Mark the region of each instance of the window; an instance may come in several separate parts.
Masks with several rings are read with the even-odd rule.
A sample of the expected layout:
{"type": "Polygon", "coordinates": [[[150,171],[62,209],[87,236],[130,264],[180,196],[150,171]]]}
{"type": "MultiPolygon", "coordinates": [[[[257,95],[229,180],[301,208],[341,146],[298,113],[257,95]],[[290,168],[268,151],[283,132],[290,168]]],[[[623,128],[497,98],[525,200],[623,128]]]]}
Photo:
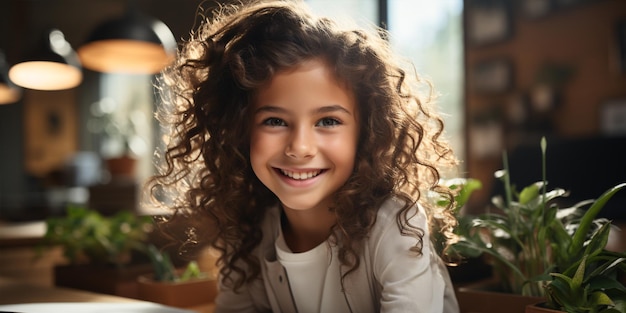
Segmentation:
{"type": "Polygon", "coordinates": [[[395,50],[401,54],[410,58],[415,66],[418,73],[432,82],[436,91],[439,95],[438,101],[439,109],[443,112],[446,123],[446,133],[458,158],[464,159],[464,117],[463,92],[463,41],[462,18],[462,0],[388,0],[388,22],[390,34],[390,41],[395,50]]]}
{"type": "Polygon", "coordinates": [[[346,17],[355,22],[362,27],[369,27],[372,25],[378,25],[378,0],[307,0],[308,5],[318,14],[338,20],[338,21],[346,17]]]}
{"type": "MultiPolygon", "coordinates": [[[[443,113],[446,124],[446,134],[458,158],[463,159],[465,150],[463,133],[464,123],[463,86],[463,59],[462,0],[387,0],[384,10],[388,11],[387,20],[391,45],[398,53],[409,58],[413,63],[419,75],[430,80],[433,84],[438,96],[437,104],[443,113]]],[[[380,2],[385,0],[307,0],[308,5],[319,14],[335,18],[349,17],[360,25],[365,26],[373,24],[380,24],[378,16],[380,2]]]]}
{"type": "Polygon", "coordinates": [[[151,140],[154,136],[153,114],[154,92],[150,75],[110,74],[101,74],[100,85],[100,98],[91,104],[89,109],[90,117],[87,127],[95,143],[95,149],[104,159],[118,157],[125,155],[132,156],[138,160],[135,171],[137,180],[141,182],[152,174],[152,153],[154,149],[154,144],[151,140]]]}

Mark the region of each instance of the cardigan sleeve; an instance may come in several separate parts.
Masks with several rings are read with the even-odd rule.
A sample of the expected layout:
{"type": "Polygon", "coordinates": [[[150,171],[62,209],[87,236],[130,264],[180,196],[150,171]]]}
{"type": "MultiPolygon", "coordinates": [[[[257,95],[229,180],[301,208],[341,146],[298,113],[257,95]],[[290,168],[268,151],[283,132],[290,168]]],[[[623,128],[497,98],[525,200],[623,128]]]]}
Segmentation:
{"type": "Polygon", "coordinates": [[[376,224],[371,233],[370,246],[373,274],[381,287],[380,311],[385,313],[394,312],[458,312],[458,306],[449,277],[447,269],[431,245],[428,230],[426,216],[421,208],[410,222],[424,231],[423,246],[421,255],[408,249],[418,241],[414,237],[401,235],[396,222],[397,203],[390,201],[381,208],[376,224]],[[390,205],[396,208],[391,210],[390,205]]]}
{"type": "Polygon", "coordinates": [[[252,313],[276,312],[281,311],[280,306],[281,301],[278,301],[275,293],[270,286],[270,281],[281,273],[278,272],[282,269],[271,253],[274,253],[273,244],[275,236],[275,224],[279,222],[279,215],[278,208],[276,207],[268,210],[263,225],[264,236],[261,244],[253,252],[261,261],[261,275],[256,279],[245,284],[236,291],[220,283],[219,290],[215,303],[215,313],[233,313],[237,312],[252,313]]]}
{"type": "Polygon", "coordinates": [[[255,306],[252,296],[248,290],[248,286],[244,284],[237,292],[220,284],[218,294],[215,301],[215,313],[223,313],[238,312],[247,313],[260,312],[255,306]]]}

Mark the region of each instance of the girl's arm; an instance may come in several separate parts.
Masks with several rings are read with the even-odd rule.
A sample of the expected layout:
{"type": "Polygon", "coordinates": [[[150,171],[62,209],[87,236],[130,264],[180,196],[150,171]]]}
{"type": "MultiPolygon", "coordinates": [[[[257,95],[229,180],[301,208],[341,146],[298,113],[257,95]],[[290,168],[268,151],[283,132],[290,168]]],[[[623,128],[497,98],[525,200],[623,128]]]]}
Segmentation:
{"type": "Polygon", "coordinates": [[[372,231],[371,241],[372,266],[375,277],[382,287],[381,296],[381,312],[458,312],[458,306],[446,266],[433,250],[428,233],[426,217],[421,208],[419,213],[411,220],[412,224],[425,231],[423,239],[424,243],[421,256],[408,250],[417,240],[409,236],[403,236],[397,227],[394,210],[387,210],[380,215],[376,225],[372,231]]]}
{"type": "Polygon", "coordinates": [[[251,297],[246,286],[243,287],[236,292],[233,290],[224,286],[220,283],[218,294],[215,301],[215,313],[240,312],[257,312],[254,307],[251,297]]]}
{"type": "MultiPolygon", "coordinates": [[[[271,308],[264,308],[260,307],[260,303],[267,303],[267,297],[262,288],[255,288],[255,286],[244,285],[235,292],[232,288],[227,287],[220,283],[219,285],[218,294],[215,301],[215,313],[258,313],[271,312],[271,308]]],[[[261,284],[263,283],[259,280],[261,284]]]]}

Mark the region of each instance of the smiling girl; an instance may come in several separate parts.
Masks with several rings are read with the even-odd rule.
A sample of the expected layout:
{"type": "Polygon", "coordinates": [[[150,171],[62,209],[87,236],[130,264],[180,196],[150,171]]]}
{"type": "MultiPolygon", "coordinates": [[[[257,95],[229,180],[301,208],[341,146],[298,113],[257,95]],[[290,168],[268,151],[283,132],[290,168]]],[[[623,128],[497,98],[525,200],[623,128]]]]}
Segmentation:
{"type": "Polygon", "coordinates": [[[439,184],[441,170],[457,163],[443,138],[443,123],[429,100],[416,93],[419,80],[397,64],[401,60],[392,53],[385,39],[361,29],[343,29],[329,19],[314,17],[301,1],[260,1],[245,5],[224,7],[206,19],[182,46],[177,61],[163,73],[163,103],[159,116],[169,131],[162,171],[149,182],[154,199],[172,210],[189,225],[187,245],[209,246],[219,251],[220,285],[215,312],[458,312],[458,307],[445,264],[433,243],[436,233],[454,241],[452,230],[456,223],[450,208],[437,208],[426,194],[433,192],[452,199],[452,192],[439,184]]]}

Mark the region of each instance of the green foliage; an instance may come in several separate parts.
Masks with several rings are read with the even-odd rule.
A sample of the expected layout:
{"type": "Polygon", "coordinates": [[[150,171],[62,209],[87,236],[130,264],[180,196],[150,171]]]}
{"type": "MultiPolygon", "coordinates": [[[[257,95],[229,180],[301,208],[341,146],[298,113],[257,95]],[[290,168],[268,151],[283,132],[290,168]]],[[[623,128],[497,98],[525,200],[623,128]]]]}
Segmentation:
{"type": "MultiPolygon", "coordinates": [[[[558,200],[568,195],[565,190],[558,188],[548,191],[545,167],[546,141],[542,138],[543,176],[541,181],[527,186],[518,192],[510,182],[506,152],[504,158],[505,169],[497,172],[496,176],[504,183],[504,194],[492,198],[493,208],[478,216],[458,215],[459,223],[457,233],[462,238],[452,246],[452,252],[465,257],[475,257],[484,256],[493,266],[494,274],[503,284],[503,290],[519,294],[534,296],[546,296],[548,307],[569,312],[626,312],[626,290],[618,279],[618,273],[623,273],[626,268],[624,264],[626,253],[611,252],[605,249],[611,225],[610,221],[596,217],[601,210],[613,195],[626,187],[626,182],[609,189],[597,199],[580,202],[571,207],[561,208],[558,200]]],[[[459,207],[465,202],[458,202],[459,207]]]]}
{"type": "MultiPolygon", "coordinates": [[[[562,265],[570,265],[561,272],[551,272],[552,280],[545,285],[548,307],[574,313],[619,312],[626,312],[626,289],[619,279],[618,273],[624,273],[626,269],[624,263],[626,259],[626,253],[619,253],[605,250],[610,230],[610,224],[605,224],[584,243],[584,251],[575,254],[583,257],[578,259],[571,258],[568,263],[562,265]]],[[[575,244],[574,250],[578,249],[579,245],[575,244]]]]}
{"type": "Polygon", "coordinates": [[[147,251],[153,265],[154,273],[154,279],[157,281],[165,281],[172,282],[187,281],[191,279],[197,279],[207,277],[207,274],[201,271],[196,261],[189,262],[182,273],[178,272],[173,264],[168,254],[161,251],[153,245],[149,245],[147,251]]]}
{"type": "Polygon", "coordinates": [[[94,263],[111,264],[121,267],[131,261],[131,252],[135,251],[148,256],[153,266],[156,280],[161,281],[184,281],[195,278],[205,277],[207,274],[200,271],[198,264],[194,261],[190,262],[182,272],[178,272],[168,255],[160,251],[148,241],[148,235],[154,227],[152,216],[138,216],[129,211],[121,211],[112,216],[103,216],[98,211],[80,206],[68,206],[65,216],[46,219],[47,230],[43,240],[44,245],[58,245],[62,247],[64,255],[72,264],[94,263]]]}
{"type": "Polygon", "coordinates": [[[130,261],[130,255],[133,250],[142,251],[149,232],[152,226],[152,219],[148,216],[138,216],[129,211],[121,211],[110,217],[103,216],[97,211],[80,206],[68,206],[65,216],[46,219],[47,229],[44,238],[44,244],[60,245],[63,249],[64,256],[73,264],[88,263],[109,263],[121,266],[130,261]]]}
{"type": "MultiPolygon", "coordinates": [[[[461,210],[473,192],[478,189],[482,188],[482,183],[478,180],[470,178],[465,179],[461,178],[455,178],[445,182],[445,185],[454,193],[453,214],[458,218],[459,225],[457,225],[457,229],[467,229],[462,233],[466,233],[471,226],[468,224],[466,219],[459,218],[462,214],[461,210]]],[[[441,232],[436,231],[431,234],[432,238],[431,239],[439,255],[445,255],[452,256],[452,259],[459,259],[459,252],[446,250],[446,246],[448,245],[448,238],[441,232]]],[[[442,208],[447,208],[450,204],[450,200],[446,197],[434,199],[435,204],[442,208]]],[[[436,197],[442,196],[439,194],[432,194],[436,197]]],[[[437,225],[432,226],[437,228],[437,225]]]]}

